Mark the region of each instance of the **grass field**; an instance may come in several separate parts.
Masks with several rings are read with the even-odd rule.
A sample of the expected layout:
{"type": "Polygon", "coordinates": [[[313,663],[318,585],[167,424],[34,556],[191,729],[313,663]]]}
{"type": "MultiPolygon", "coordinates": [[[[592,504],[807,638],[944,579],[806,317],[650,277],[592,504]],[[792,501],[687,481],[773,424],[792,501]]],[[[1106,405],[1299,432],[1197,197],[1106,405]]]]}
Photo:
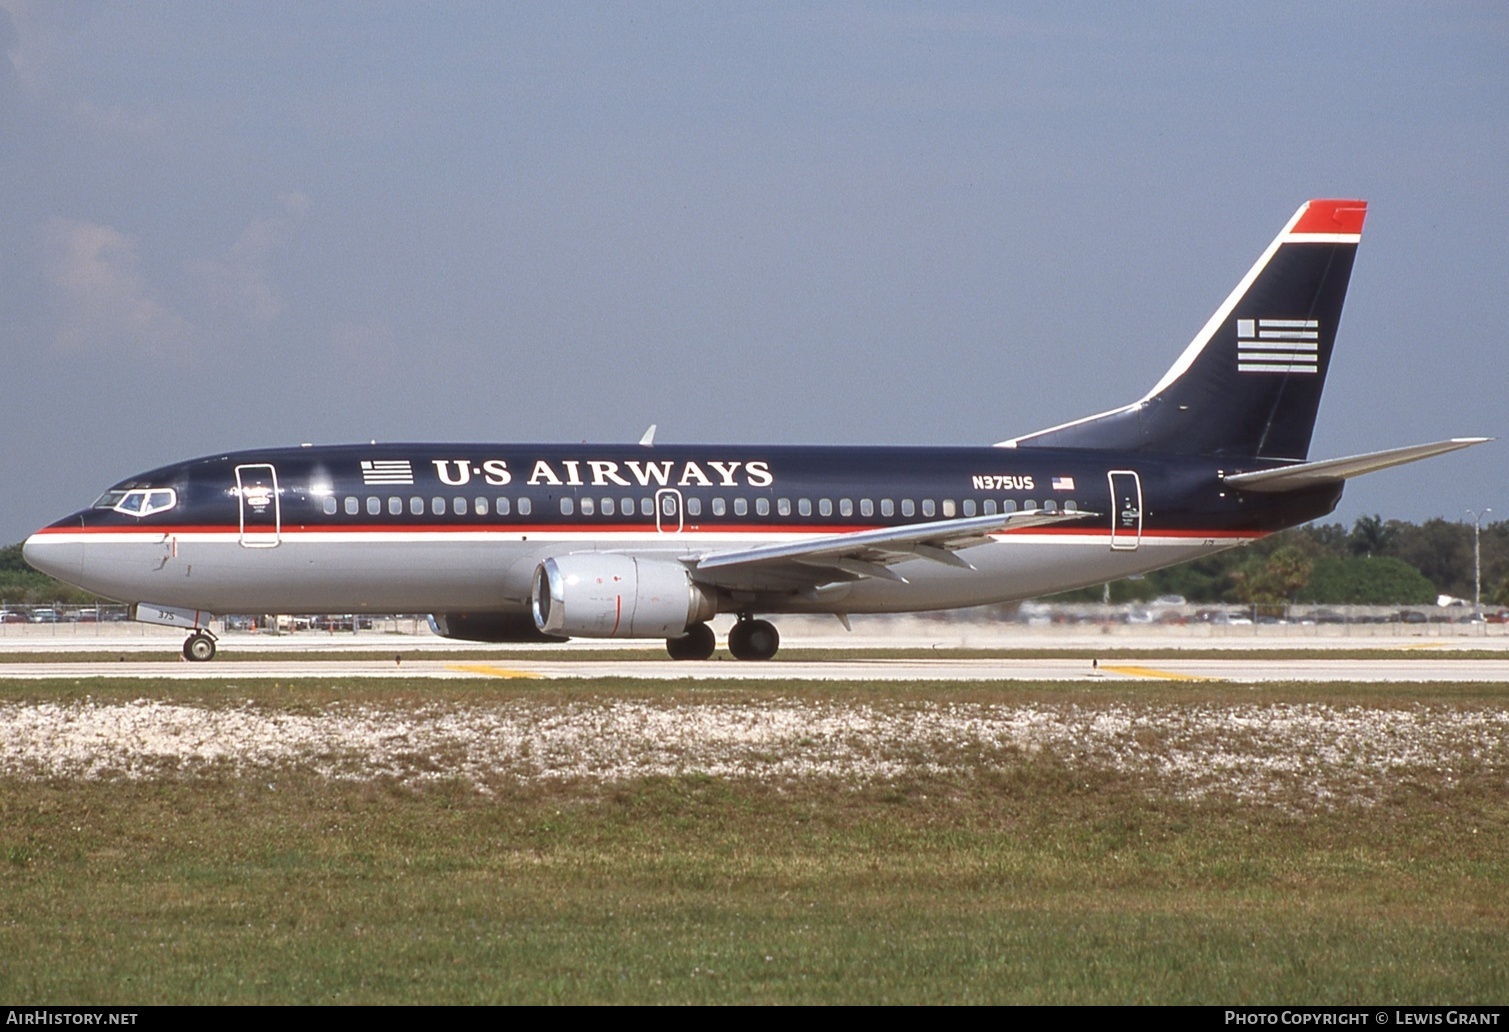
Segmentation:
{"type": "Polygon", "coordinates": [[[660,686],[638,682],[407,682],[176,682],[151,689],[119,682],[3,682],[0,694],[0,998],[26,1003],[397,1002],[1064,1002],[1504,1003],[1509,981],[1509,687],[1474,685],[862,685],[660,686]]]}

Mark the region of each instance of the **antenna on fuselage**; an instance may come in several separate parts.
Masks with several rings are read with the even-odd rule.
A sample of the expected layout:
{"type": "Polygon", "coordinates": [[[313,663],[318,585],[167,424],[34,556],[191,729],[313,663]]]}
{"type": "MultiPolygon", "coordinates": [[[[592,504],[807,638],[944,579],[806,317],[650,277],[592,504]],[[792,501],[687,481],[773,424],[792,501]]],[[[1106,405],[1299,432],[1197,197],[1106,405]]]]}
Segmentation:
{"type": "Polygon", "coordinates": [[[647,447],[653,447],[653,443],[657,428],[657,424],[650,424],[648,428],[638,442],[640,446],[647,447]]]}

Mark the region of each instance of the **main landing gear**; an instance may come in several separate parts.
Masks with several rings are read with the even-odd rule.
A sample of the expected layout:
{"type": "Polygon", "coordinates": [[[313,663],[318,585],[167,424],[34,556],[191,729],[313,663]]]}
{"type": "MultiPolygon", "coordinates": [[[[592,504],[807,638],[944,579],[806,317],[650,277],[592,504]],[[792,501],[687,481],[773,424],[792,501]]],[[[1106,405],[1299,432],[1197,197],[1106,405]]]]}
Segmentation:
{"type": "MultiPolygon", "coordinates": [[[[779,635],[775,627],[767,621],[741,616],[728,633],[728,650],[735,658],[741,660],[768,660],[775,656],[779,646],[779,635]]],[[[667,652],[673,660],[706,660],[712,657],[716,647],[715,633],[707,623],[694,624],[682,637],[666,639],[667,652]]]]}
{"type": "Polygon", "coordinates": [[[698,623],[689,628],[686,634],[678,638],[670,638],[666,640],[666,647],[671,658],[675,660],[707,660],[713,655],[716,645],[714,632],[707,623],[698,623]]]}
{"type": "Polygon", "coordinates": [[[728,633],[728,647],[731,654],[738,660],[768,660],[774,657],[779,647],[779,635],[774,625],[767,621],[741,616],[728,633]]]}
{"type": "Polygon", "coordinates": [[[216,653],[216,638],[207,631],[201,629],[188,637],[182,648],[182,655],[187,661],[202,662],[212,660],[216,653]]]}

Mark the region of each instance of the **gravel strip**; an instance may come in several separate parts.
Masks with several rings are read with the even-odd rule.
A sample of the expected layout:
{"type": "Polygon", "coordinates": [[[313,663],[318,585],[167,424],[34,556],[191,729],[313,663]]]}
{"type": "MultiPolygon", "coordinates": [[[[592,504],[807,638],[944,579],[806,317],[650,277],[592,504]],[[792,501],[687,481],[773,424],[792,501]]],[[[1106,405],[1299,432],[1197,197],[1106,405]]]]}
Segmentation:
{"type": "Polygon", "coordinates": [[[1243,705],[1032,705],[818,702],[775,699],[734,704],[627,701],[422,705],[408,708],[334,704],[320,715],[295,714],[253,705],[213,708],[140,700],[128,703],[0,704],[0,777],[128,779],[302,769],[331,779],[462,780],[483,790],[502,781],[579,780],[604,784],[647,777],[688,775],[769,780],[820,779],[863,785],[913,776],[968,777],[991,767],[1053,759],[1076,767],[1146,777],[1163,793],[1187,799],[1215,796],[1303,805],[1367,804],[1385,788],[1412,778],[1448,787],[1467,773],[1502,778],[1509,770],[1509,711],[1425,706],[1397,709],[1301,704],[1243,705]]]}

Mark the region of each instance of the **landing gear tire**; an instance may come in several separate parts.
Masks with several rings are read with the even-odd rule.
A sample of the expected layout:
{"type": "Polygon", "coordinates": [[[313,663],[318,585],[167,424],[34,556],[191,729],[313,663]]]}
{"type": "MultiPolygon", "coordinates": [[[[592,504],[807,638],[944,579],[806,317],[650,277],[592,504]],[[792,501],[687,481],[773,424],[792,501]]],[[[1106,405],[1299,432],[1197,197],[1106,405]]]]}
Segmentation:
{"type": "Polygon", "coordinates": [[[214,638],[206,633],[201,632],[190,636],[185,642],[182,649],[182,653],[185,659],[196,662],[204,662],[213,659],[216,653],[216,643],[214,638]]]}
{"type": "Polygon", "coordinates": [[[707,623],[698,623],[689,628],[686,634],[678,638],[667,638],[666,647],[671,658],[675,660],[708,660],[713,654],[716,647],[715,633],[707,623]]]}
{"type": "Polygon", "coordinates": [[[779,635],[775,627],[767,621],[755,619],[741,620],[730,629],[728,637],[728,647],[731,654],[738,660],[768,660],[774,657],[779,647],[779,635]]]}

